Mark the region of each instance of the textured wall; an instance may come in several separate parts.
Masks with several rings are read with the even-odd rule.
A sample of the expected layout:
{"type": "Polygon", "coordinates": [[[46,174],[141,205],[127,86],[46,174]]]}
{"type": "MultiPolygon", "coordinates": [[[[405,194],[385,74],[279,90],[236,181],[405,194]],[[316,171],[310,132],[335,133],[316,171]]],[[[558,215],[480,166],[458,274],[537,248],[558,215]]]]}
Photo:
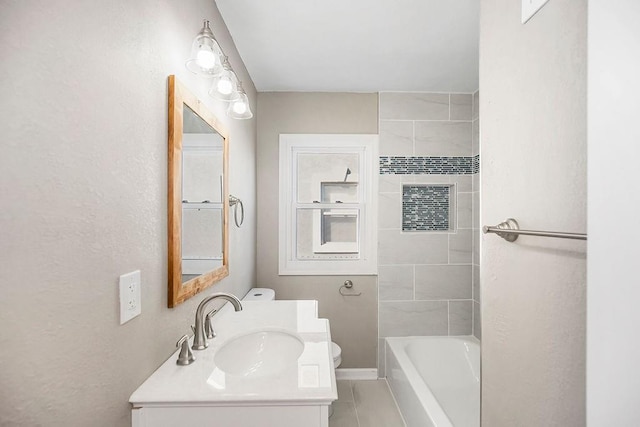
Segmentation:
{"type": "Polygon", "coordinates": [[[638,208],[640,204],[640,190],[621,183],[637,182],[637,160],[640,156],[640,129],[637,125],[638,109],[637,96],[640,92],[640,57],[635,53],[640,43],[640,3],[635,0],[589,0],[589,127],[588,131],[589,179],[589,224],[587,358],[587,420],[589,427],[624,426],[640,426],[640,407],[637,402],[640,379],[637,368],[640,357],[640,344],[637,339],[637,330],[640,323],[640,311],[637,306],[640,295],[637,266],[640,229],[637,225],[638,208]]]}
{"type": "Polygon", "coordinates": [[[330,320],[332,339],[341,346],[343,361],[341,368],[376,368],[377,329],[377,295],[376,276],[278,276],[278,197],[279,133],[313,133],[377,134],[377,94],[305,93],[259,93],[258,98],[258,175],[258,210],[257,269],[258,285],[273,288],[278,299],[315,299],[319,301],[319,315],[330,320]],[[363,294],[359,297],[343,297],[337,291],[347,278],[353,281],[355,290],[363,294]]]}
{"type": "MultiPolygon", "coordinates": [[[[579,232],[586,232],[586,88],[587,0],[550,0],[525,26],[520,23],[520,3],[509,0],[482,0],[480,32],[481,190],[481,217],[484,224],[495,224],[509,217],[517,218],[521,228],[579,232]]],[[[487,426],[585,426],[585,336],[586,242],[546,238],[522,237],[510,244],[495,235],[482,235],[480,273],[482,284],[482,423],[487,426]]]]}
{"type": "Polygon", "coordinates": [[[231,191],[245,201],[247,219],[242,229],[230,228],[231,275],[213,289],[243,294],[255,281],[255,120],[234,123],[225,117],[222,105],[206,98],[207,84],[188,74],[183,65],[204,17],[211,19],[213,29],[254,102],[256,93],[213,2],[202,0],[188,2],[115,0],[101,3],[68,0],[47,3],[3,1],[0,16],[0,93],[0,114],[3,129],[0,188],[2,207],[0,215],[1,288],[0,309],[0,425],[95,426],[130,426],[128,399],[133,390],[174,351],[176,340],[190,329],[198,297],[174,309],[167,309],[167,75],[174,74],[203,99],[230,129],[231,191]],[[142,315],[119,326],[118,275],[137,269],[142,271],[142,315]]]}
{"type": "Polygon", "coordinates": [[[430,335],[469,335],[473,334],[472,269],[472,184],[474,180],[472,154],[473,124],[473,94],[384,92],[380,94],[380,155],[382,159],[379,189],[379,250],[378,254],[379,276],[379,375],[385,376],[384,338],[395,336],[430,335]],[[403,187],[407,185],[452,185],[452,231],[407,231],[403,223],[403,187]],[[440,166],[442,158],[448,158],[452,164],[440,166]],[[389,158],[397,167],[385,167],[389,158]],[[467,159],[459,165],[456,159],[467,159]]]}

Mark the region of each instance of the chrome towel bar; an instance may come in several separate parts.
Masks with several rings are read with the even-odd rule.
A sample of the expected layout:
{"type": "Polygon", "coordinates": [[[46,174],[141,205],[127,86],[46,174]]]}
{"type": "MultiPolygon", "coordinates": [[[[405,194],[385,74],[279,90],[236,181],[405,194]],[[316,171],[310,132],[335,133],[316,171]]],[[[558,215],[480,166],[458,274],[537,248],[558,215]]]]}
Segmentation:
{"type": "Polygon", "coordinates": [[[490,233],[494,233],[506,240],[512,242],[516,240],[519,235],[537,236],[569,239],[582,240],[587,240],[587,235],[583,233],[552,232],[548,231],[521,230],[516,220],[512,218],[510,218],[505,221],[495,226],[483,226],[483,231],[485,234],[490,233]]]}

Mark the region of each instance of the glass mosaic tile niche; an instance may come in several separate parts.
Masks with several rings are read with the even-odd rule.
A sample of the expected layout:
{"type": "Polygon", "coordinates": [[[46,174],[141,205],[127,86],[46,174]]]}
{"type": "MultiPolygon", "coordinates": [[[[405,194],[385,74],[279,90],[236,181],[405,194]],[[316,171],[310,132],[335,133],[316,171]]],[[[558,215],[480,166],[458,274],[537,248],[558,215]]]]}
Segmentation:
{"type": "Polygon", "coordinates": [[[451,202],[454,198],[454,189],[453,185],[447,185],[411,184],[402,186],[402,231],[448,231],[453,230],[452,211],[453,211],[451,202]]]}

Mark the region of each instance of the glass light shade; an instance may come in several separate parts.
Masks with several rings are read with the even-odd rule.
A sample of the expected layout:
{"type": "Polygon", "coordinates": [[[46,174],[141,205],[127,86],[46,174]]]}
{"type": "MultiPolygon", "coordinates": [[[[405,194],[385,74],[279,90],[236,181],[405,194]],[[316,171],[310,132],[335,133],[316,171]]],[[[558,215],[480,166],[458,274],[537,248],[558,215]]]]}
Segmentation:
{"type": "Polygon", "coordinates": [[[203,77],[212,78],[221,73],[223,69],[221,58],[223,57],[222,51],[214,37],[209,25],[209,21],[205,20],[202,28],[195,38],[192,47],[191,55],[189,59],[185,64],[186,68],[193,73],[203,77]]]}
{"type": "Polygon", "coordinates": [[[250,109],[249,101],[247,96],[241,85],[239,83],[238,88],[238,99],[231,100],[228,107],[227,111],[227,115],[232,118],[237,119],[249,119],[253,117],[253,115],[250,109]]]}
{"type": "Polygon", "coordinates": [[[227,57],[225,55],[222,65],[222,72],[215,76],[209,93],[210,96],[216,99],[226,101],[231,101],[241,98],[238,89],[239,82],[234,72],[231,67],[227,57]]]}

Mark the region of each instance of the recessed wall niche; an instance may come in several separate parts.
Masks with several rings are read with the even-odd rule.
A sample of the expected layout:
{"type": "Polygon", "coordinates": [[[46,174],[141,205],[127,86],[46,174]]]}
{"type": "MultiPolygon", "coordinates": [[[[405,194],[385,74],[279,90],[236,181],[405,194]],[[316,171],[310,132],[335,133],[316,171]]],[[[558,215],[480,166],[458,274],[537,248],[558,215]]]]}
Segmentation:
{"type": "Polygon", "coordinates": [[[402,186],[402,231],[453,231],[455,222],[453,216],[455,209],[453,202],[455,199],[455,185],[431,184],[406,184],[402,186]]]}

